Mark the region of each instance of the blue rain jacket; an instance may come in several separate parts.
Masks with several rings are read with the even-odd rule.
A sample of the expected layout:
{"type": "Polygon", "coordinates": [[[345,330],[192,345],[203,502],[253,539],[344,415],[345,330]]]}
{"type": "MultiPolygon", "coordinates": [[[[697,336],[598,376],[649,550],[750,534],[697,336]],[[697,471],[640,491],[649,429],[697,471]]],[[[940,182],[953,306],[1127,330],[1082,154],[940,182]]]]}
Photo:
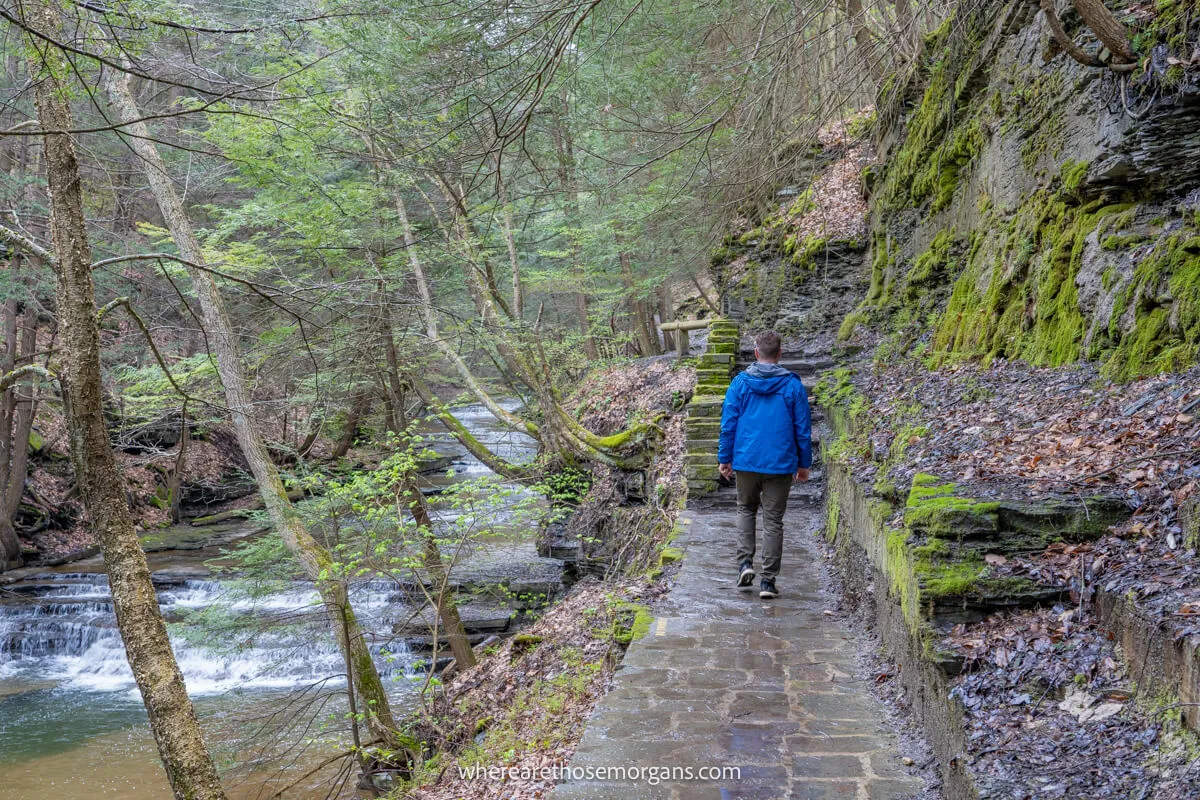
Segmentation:
{"type": "Polygon", "coordinates": [[[794,474],[799,467],[810,468],[812,460],[810,410],[806,391],[799,377],[776,364],[757,362],[735,377],[726,393],[723,407],[717,460],[722,464],[731,463],[734,470],[776,475],[794,474]]]}

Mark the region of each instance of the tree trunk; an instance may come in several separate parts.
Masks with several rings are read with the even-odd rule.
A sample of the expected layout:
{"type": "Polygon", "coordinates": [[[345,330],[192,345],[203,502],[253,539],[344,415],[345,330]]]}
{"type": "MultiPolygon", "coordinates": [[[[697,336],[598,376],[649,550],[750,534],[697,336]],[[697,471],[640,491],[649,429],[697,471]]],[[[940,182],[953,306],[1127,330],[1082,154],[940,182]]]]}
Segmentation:
{"type": "Polygon", "coordinates": [[[579,239],[579,228],[581,224],[578,191],[578,182],[572,138],[566,121],[563,117],[569,108],[564,89],[561,112],[553,113],[553,137],[558,163],[558,173],[565,199],[568,230],[566,236],[569,245],[571,270],[575,287],[573,302],[576,321],[583,339],[585,353],[589,359],[599,359],[599,352],[591,331],[589,300],[586,292],[587,280],[586,270],[582,257],[582,249],[579,239]]]}
{"type": "MultiPolygon", "coordinates": [[[[89,248],[85,226],[81,180],[73,139],[65,133],[46,133],[43,140],[50,199],[50,213],[57,282],[56,303],[63,365],[60,376],[77,482],[108,571],[114,610],[132,672],[143,698],[151,728],[174,795],[179,800],[215,800],[224,798],[215,767],[206,747],[169,640],[151,580],[150,571],[135,530],[104,421],[99,342],[89,248]]],[[[70,68],[62,53],[32,34],[28,38],[29,52],[45,54],[45,64],[35,55],[30,58],[39,122],[44,131],[63,131],[72,129],[68,89],[62,77],[70,68]]],[[[25,5],[29,27],[54,42],[62,37],[57,3],[44,1],[25,5]]]]}
{"type": "Polygon", "coordinates": [[[1079,46],[1072,37],[1067,34],[1057,13],[1055,6],[1055,0],[1040,0],[1040,6],[1045,16],[1053,38],[1069,57],[1081,64],[1091,67],[1102,67],[1103,63],[1096,57],[1079,46]]]}
{"type": "MultiPolygon", "coordinates": [[[[672,319],[674,314],[672,297],[670,287],[665,280],[659,287],[659,319],[661,323],[665,323],[672,319]]],[[[674,332],[664,331],[662,333],[664,348],[669,351],[675,349],[674,332]]]]}
{"type": "Polygon", "coordinates": [[[251,413],[252,403],[233,331],[213,276],[203,269],[205,257],[146,124],[134,121],[141,116],[128,87],[128,74],[109,73],[105,84],[119,117],[128,124],[129,142],[141,160],[157,203],[182,257],[196,266],[188,268],[201,306],[206,333],[213,349],[236,436],[261,493],[266,510],[280,536],[302,566],[307,577],[315,583],[340,643],[355,671],[350,680],[361,696],[368,729],[374,737],[392,749],[400,745],[387,693],[350,605],[344,582],[329,578],[334,561],[328,551],[309,533],[289,499],[277,469],[253,424],[251,413]]]}
{"type": "MultiPolygon", "coordinates": [[[[0,488],[8,485],[15,448],[14,422],[15,398],[19,386],[14,386],[0,396],[0,488]]],[[[3,303],[3,324],[4,348],[0,355],[0,375],[11,373],[16,364],[18,347],[17,326],[18,312],[16,298],[10,298],[3,303]]],[[[12,523],[12,517],[6,504],[0,510],[0,571],[11,565],[19,566],[21,562],[21,545],[12,523]]],[[[9,262],[10,273],[15,271],[20,259],[19,254],[13,254],[9,262]]]]}
{"type": "Polygon", "coordinates": [[[861,61],[866,72],[877,85],[884,75],[884,66],[875,34],[868,24],[862,0],[844,0],[846,13],[848,17],[854,39],[856,56],[861,61]]]}
{"type": "MultiPolygon", "coordinates": [[[[38,388],[36,384],[13,386],[14,407],[12,431],[12,451],[7,478],[6,494],[4,500],[4,514],[10,522],[15,517],[23,495],[28,472],[28,460],[29,442],[35,411],[38,388]]],[[[23,311],[20,329],[20,361],[31,360],[36,349],[37,312],[30,304],[23,311]]]]}
{"type": "Polygon", "coordinates": [[[185,401],[181,410],[179,440],[175,461],[168,473],[166,482],[167,498],[172,522],[179,523],[182,518],[181,508],[182,478],[186,463],[187,451],[190,440],[190,427],[187,415],[187,402],[185,401]]]}
{"type": "Polygon", "coordinates": [[[638,345],[639,352],[644,356],[658,355],[660,351],[657,336],[653,331],[653,322],[646,320],[650,313],[645,303],[637,297],[637,292],[632,269],[632,260],[629,252],[621,251],[618,256],[621,270],[622,281],[625,291],[630,314],[631,327],[638,345]]]}
{"type": "Polygon", "coordinates": [[[1103,0],[1071,0],[1073,6],[1080,15],[1085,23],[1116,58],[1117,63],[1129,63],[1136,60],[1130,45],[1127,29],[1106,6],[1103,0]]]}
{"type": "Polygon", "coordinates": [[[418,526],[423,539],[423,563],[432,580],[435,594],[433,599],[444,635],[458,668],[463,669],[476,665],[476,658],[460,618],[455,601],[448,589],[448,571],[442,558],[434,533],[434,526],[423,495],[415,485],[409,484],[405,488],[411,515],[418,526]]]}
{"type": "MultiPolygon", "coordinates": [[[[426,333],[430,340],[451,363],[475,396],[497,419],[515,430],[523,431],[536,436],[537,429],[499,406],[474,376],[469,367],[452,345],[440,335],[431,289],[410,223],[404,198],[398,190],[394,192],[394,202],[405,245],[418,290],[421,314],[426,327],[426,333]]],[[[487,301],[477,290],[476,301],[479,305],[487,301]]]]}
{"type": "Polygon", "coordinates": [[[400,376],[399,357],[394,336],[391,304],[388,298],[384,282],[381,278],[378,285],[380,318],[379,327],[379,336],[385,354],[387,389],[391,402],[393,416],[395,420],[395,431],[398,435],[403,433],[408,423],[406,415],[405,390],[400,376]]]}
{"type": "Polygon", "coordinates": [[[514,320],[519,323],[524,317],[524,296],[519,258],[516,245],[511,206],[509,202],[499,159],[496,160],[498,201],[501,208],[501,217],[503,233],[510,262],[512,294],[512,300],[511,307],[514,320]]]}
{"type": "MultiPolygon", "coordinates": [[[[602,437],[588,431],[563,408],[552,378],[549,363],[536,335],[523,340],[506,321],[512,318],[494,300],[494,295],[481,285],[478,270],[467,265],[465,276],[478,312],[496,339],[496,348],[512,372],[520,377],[531,389],[544,418],[540,425],[521,420],[498,406],[481,387],[461,357],[438,336],[430,288],[420,261],[409,241],[409,245],[423,309],[427,309],[426,321],[431,336],[459,371],[473,391],[497,418],[517,430],[524,430],[539,441],[544,453],[557,455],[563,460],[597,462],[623,469],[640,469],[646,465],[649,441],[659,430],[654,423],[640,423],[618,434],[602,437]],[[618,452],[631,448],[637,451],[628,456],[618,452]]],[[[441,417],[463,444],[492,469],[502,474],[529,471],[514,465],[493,466],[493,462],[503,461],[492,455],[489,461],[484,448],[447,414],[439,412],[441,417]]],[[[456,226],[457,235],[468,238],[471,228],[465,201],[434,173],[460,221],[456,226]]],[[[410,376],[415,388],[428,400],[430,393],[421,388],[419,376],[410,376]]],[[[402,198],[397,194],[398,213],[402,221],[407,219],[402,198]]]]}
{"type": "Polygon", "coordinates": [[[915,27],[915,21],[910,0],[891,0],[895,11],[897,35],[901,51],[907,59],[914,55],[914,43],[918,41],[918,32],[915,27]]]}
{"type": "Polygon", "coordinates": [[[362,389],[353,398],[345,422],[345,427],[341,436],[333,448],[332,457],[338,459],[345,457],[357,437],[360,421],[369,411],[371,400],[371,393],[369,389],[362,389]]]}

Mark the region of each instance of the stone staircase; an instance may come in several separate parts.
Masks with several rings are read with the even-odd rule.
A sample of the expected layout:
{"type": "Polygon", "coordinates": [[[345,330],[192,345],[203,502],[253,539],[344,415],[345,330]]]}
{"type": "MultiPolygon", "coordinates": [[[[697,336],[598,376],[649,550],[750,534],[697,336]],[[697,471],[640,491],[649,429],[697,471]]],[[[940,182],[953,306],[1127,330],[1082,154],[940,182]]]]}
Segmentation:
{"type": "Polygon", "coordinates": [[[694,396],[689,404],[685,425],[687,448],[685,471],[690,497],[715,493],[720,483],[717,458],[717,447],[723,398],[732,378],[740,347],[740,332],[737,322],[729,320],[714,320],[710,325],[706,349],[697,362],[697,385],[694,396]]]}
{"type": "MultiPolygon", "coordinates": [[[[713,494],[722,484],[718,470],[717,453],[722,407],[725,393],[733,377],[754,361],[754,349],[742,350],[740,331],[736,322],[731,320],[718,320],[711,323],[706,351],[699,357],[697,389],[688,409],[685,424],[687,447],[686,468],[689,496],[695,498],[713,494]]],[[[800,376],[807,389],[811,390],[821,372],[833,366],[834,362],[826,353],[793,352],[785,351],[779,365],[800,376]]],[[[820,411],[813,407],[813,423],[820,421],[820,411]]]]}

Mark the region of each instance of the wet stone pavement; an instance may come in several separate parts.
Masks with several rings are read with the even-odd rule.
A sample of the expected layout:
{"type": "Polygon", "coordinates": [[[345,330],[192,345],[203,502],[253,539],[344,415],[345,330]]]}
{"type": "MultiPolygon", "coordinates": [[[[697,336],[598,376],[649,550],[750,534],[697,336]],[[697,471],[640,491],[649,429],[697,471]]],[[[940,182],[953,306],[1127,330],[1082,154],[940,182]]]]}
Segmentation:
{"type": "Polygon", "coordinates": [[[819,485],[794,486],[785,525],[784,563],[778,581],[781,598],[765,601],[735,586],[735,514],[731,490],[724,490],[703,507],[685,513],[684,560],[675,584],[645,636],[630,646],[610,693],[600,700],[570,765],[572,778],[556,787],[553,800],[733,800],[818,799],[891,800],[920,794],[925,783],[902,765],[896,737],[885,722],[884,711],[857,672],[859,641],[840,618],[823,613],[833,600],[822,590],[821,555],[813,538],[822,523],[819,485]],[[678,780],[679,772],[658,782],[645,779],[586,779],[587,770],[616,768],[668,769],[738,767],[741,775],[705,780],[678,780]]]}

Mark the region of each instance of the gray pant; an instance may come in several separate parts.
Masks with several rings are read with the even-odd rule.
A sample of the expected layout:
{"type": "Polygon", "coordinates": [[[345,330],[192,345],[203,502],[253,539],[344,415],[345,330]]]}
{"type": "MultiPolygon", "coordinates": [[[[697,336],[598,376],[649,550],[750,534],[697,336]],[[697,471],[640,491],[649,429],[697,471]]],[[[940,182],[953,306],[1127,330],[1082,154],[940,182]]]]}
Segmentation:
{"type": "Polygon", "coordinates": [[[764,518],[764,536],[762,566],[762,577],[773,578],[780,572],[783,538],[783,522],[793,475],[772,475],[738,470],[735,474],[737,495],[737,518],[739,533],[738,562],[753,561],[756,545],[756,519],[758,510],[761,504],[764,518]]]}

